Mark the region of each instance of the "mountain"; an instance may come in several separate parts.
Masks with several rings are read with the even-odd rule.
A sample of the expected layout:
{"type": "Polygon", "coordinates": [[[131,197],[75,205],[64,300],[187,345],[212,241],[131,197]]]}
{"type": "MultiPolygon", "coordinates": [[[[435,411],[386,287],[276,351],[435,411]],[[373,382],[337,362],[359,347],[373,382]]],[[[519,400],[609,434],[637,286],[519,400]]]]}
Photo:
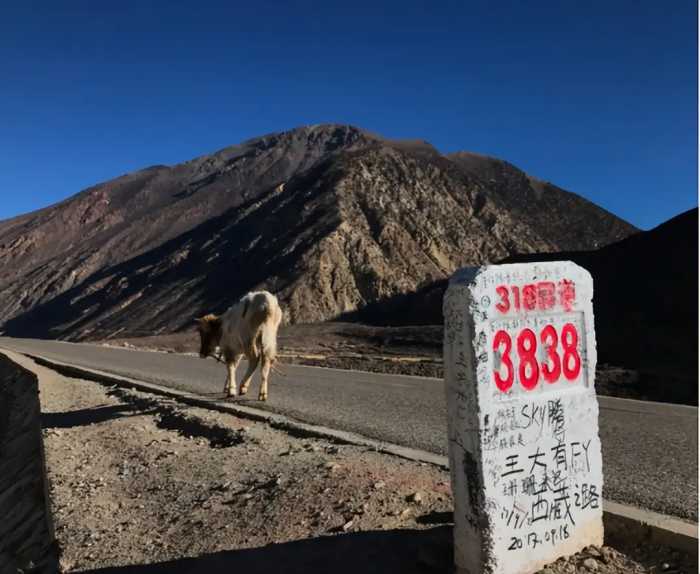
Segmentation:
{"type": "Polygon", "coordinates": [[[314,126],[260,137],[172,167],[155,166],[94,186],[56,205],[5,221],[0,221],[0,323],[51,299],[101,270],[153,249],[210,219],[253,200],[260,194],[311,166],[334,151],[366,145],[374,140],[359,130],[344,126],[314,126]]]}
{"type": "MultiPolygon", "coordinates": [[[[531,189],[509,193],[503,179],[493,181],[490,173],[441,154],[426,142],[389,140],[349,126],[321,125],[265,136],[173,167],[155,166],[93,187],[55,206],[0,223],[0,319],[6,334],[88,339],[167,332],[183,328],[196,313],[222,310],[248,289],[266,288],[278,293],[290,322],[323,321],[394,295],[412,291],[450,274],[459,266],[497,260],[515,254],[558,250],[574,245],[576,249],[589,249],[635,233],[634,227],[576,195],[548,186],[530,206],[531,189]]],[[[509,165],[508,172],[530,181],[524,173],[509,165]]]]}
{"type": "Polygon", "coordinates": [[[610,238],[620,239],[630,234],[629,224],[619,219],[612,220],[596,205],[583,199],[579,196],[529,175],[507,162],[502,160],[467,152],[457,152],[448,156],[464,173],[479,179],[487,186],[491,194],[502,202],[519,219],[528,221],[534,227],[547,230],[548,233],[557,238],[557,249],[567,251],[602,247],[610,242],[610,238]],[[582,247],[581,232],[589,239],[586,247],[582,247]]]}
{"type": "MultiPolygon", "coordinates": [[[[638,373],[637,385],[645,387],[640,392],[649,399],[694,404],[698,401],[698,208],[679,215],[652,230],[639,233],[595,251],[589,251],[525,254],[506,258],[502,263],[538,261],[571,260],[590,271],[594,282],[594,309],[599,363],[631,369],[638,373]]],[[[407,293],[368,306],[342,318],[376,325],[433,325],[442,323],[442,300],[447,284],[445,279],[427,285],[413,293],[407,293]]]]}

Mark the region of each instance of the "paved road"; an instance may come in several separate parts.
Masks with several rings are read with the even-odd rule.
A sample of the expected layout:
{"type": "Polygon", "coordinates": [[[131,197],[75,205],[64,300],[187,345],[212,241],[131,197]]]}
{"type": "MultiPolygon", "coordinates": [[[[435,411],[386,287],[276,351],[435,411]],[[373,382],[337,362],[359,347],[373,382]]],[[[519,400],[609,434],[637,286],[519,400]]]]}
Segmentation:
{"type": "MultiPolygon", "coordinates": [[[[446,455],[446,411],[442,380],[437,379],[401,376],[284,365],[285,377],[273,376],[270,386],[270,400],[265,404],[248,397],[237,400],[307,422],[354,432],[369,437],[446,455]]],[[[600,431],[603,449],[606,498],[697,521],[698,473],[698,430],[697,408],[600,397],[600,431]]],[[[222,365],[214,361],[172,354],[153,353],[50,341],[0,338],[0,347],[126,376],[204,395],[220,395],[225,375],[222,365]]],[[[257,375],[251,390],[251,397],[257,396],[257,375]]],[[[244,368],[243,364],[239,369],[239,378],[244,368]]]]}

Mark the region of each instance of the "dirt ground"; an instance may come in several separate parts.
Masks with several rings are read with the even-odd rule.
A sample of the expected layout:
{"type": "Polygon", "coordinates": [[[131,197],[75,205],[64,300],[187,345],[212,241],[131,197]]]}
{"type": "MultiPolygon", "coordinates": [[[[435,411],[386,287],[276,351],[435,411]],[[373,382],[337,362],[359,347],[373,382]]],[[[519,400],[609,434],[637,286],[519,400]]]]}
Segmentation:
{"type": "MultiPolygon", "coordinates": [[[[439,325],[388,327],[379,327],[353,323],[328,322],[326,323],[287,325],[281,328],[279,337],[280,361],[286,363],[443,378],[443,327],[439,325]]],[[[659,394],[658,376],[652,373],[643,373],[610,365],[599,364],[596,373],[596,389],[598,394],[626,398],[645,400],[671,400],[663,393],[659,394]]],[[[101,343],[112,345],[180,353],[198,352],[199,344],[197,332],[193,329],[187,332],[137,338],[111,339],[101,343]]],[[[664,384],[668,383],[669,374],[665,373],[664,384]]]]}
{"type": "MultiPolygon", "coordinates": [[[[298,572],[395,572],[414,573],[449,572],[452,560],[451,499],[449,473],[438,468],[357,447],[291,435],[235,416],[184,405],[148,394],[61,376],[41,367],[32,368],[40,373],[40,396],[52,504],[63,572],[142,574],[200,572],[298,572]]],[[[620,550],[595,547],[545,568],[543,572],[558,574],[594,571],[613,574],[628,572],[695,572],[698,567],[688,557],[664,548],[637,547],[620,550]]]]}

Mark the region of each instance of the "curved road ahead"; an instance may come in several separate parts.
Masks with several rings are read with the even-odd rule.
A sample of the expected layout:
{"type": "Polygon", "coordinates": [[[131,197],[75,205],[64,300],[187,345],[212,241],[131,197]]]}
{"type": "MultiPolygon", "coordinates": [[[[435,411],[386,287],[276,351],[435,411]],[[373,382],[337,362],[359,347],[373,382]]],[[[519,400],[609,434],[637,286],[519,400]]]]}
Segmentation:
{"type": "MultiPolygon", "coordinates": [[[[436,379],[284,365],[284,377],[272,375],[269,401],[263,404],[253,399],[257,396],[257,374],[248,397],[236,400],[283,414],[301,421],[354,432],[368,437],[446,455],[446,407],[442,380],[436,379]]],[[[605,487],[605,498],[697,521],[698,459],[697,407],[692,407],[600,397],[600,432],[603,449],[605,487]]],[[[189,356],[118,349],[85,344],[22,339],[0,338],[0,347],[137,379],[208,396],[221,395],[225,373],[222,365],[212,360],[203,360],[189,356]]],[[[239,381],[245,367],[241,364],[238,375],[239,381]]]]}

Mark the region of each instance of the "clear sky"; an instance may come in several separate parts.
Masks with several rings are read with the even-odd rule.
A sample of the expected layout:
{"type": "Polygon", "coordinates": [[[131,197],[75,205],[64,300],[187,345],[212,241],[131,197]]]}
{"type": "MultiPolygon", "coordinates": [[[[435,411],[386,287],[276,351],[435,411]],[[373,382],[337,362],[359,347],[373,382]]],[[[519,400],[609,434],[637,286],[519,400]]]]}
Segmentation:
{"type": "Polygon", "coordinates": [[[470,150],[503,158],[533,174],[584,196],[645,229],[697,205],[697,4],[695,0],[575,0],[351,1],[153,2],[141,1],[31,2],[4,2],[0,19],[0,219],[45,206],[91,185],[148,165],[177,163],[262,134],[314,123],[349,123],[389,137],[425,138],[443,152],[470,150]]]}

